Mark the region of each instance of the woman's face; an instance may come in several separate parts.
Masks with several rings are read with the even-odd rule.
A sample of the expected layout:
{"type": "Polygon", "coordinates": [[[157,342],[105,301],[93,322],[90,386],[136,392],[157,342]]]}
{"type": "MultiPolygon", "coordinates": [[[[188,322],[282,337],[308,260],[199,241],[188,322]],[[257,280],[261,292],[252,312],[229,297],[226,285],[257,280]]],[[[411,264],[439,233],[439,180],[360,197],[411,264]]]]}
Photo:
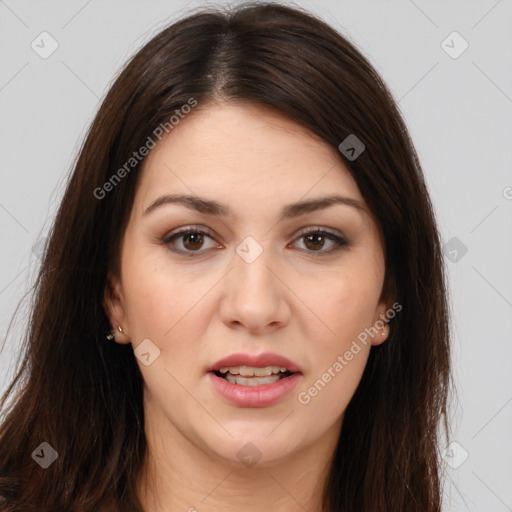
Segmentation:
{"type": "Polygon", "coordinates": [[[329,438],[333,444],[338,438],[343,414],[361,378],[372,345],[382,343],[387,335],[386,326],[371,337],[365,329],[380,324],[387,307],[380,299],[385,271],[383,251],[378,232],[357,186],[335,150],[299,126],[260,106],[222,104],[199,107],[185,118],[146,156],[122,245],[120,278],[111,277],[106,299],[118,343],[132,343],[145,384],[145,422],[162,437],[169,436],[199,448],[210,457],[240,465],[252,458],[271,465],[329,438]],[[240,366],[294,370],[291,376],[281,374],[258,377],[254,373],[270,373],[240,366]],[[334,196],[349,198],[349,202],[323,201],[334,196]],[[227,373],[213,373],[222,366],[227,373]],[[190,234],[177,234],[188,227],[190,234]],[[182,195],[181,201],[169,200],[182,195]]]}

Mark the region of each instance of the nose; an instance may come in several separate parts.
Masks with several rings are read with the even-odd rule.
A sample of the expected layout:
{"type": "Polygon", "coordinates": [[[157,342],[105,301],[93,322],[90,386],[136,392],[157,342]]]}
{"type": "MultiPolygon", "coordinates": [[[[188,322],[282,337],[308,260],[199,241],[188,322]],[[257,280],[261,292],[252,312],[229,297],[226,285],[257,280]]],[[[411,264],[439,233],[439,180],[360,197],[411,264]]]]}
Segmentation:
{"type": "Polygon", "coordinates": [[[288,324],[291,314],[289,299],[291,293],[286,284],[286,280],[276,258],[272,257],[270,248],[266,248],[254,261],[246,260],[237,253],[234,254],[233,268],[226,276],[224,280],[224,291],[220,308],[220,315],[223,322],[232,329],[246,330],[253,334],[263,334],[272,332],[281,328],[288,324]]]}

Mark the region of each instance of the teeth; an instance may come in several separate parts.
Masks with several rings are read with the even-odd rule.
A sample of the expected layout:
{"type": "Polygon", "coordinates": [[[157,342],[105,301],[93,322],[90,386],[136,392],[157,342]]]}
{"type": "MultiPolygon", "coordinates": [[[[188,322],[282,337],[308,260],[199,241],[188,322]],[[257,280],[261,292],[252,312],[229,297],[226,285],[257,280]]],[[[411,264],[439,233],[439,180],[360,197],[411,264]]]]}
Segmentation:
{"type": "Polygon", "coordinates": [[[271,384],[278,381],[281,377],[278,375],[274,375],[263,377],[255,377],[251,378],[233,375],[229,371],[226,375],[226,380],[230,382],[230,383],[248,386],[257,386],[267,384],[271,384]]]}
{"type": "Polygon", "coordinates": [[[223,367],[219,369],[220,373],[224,374],[239,375],[243,377],[263,377],[270,376],[275,373],[276,375],[280,372],[284,372],[289,371],[284,367],[273,366],[269,366],[262,368],[251,367],[245,366],[238,366],[236,367],[223,367]]]}

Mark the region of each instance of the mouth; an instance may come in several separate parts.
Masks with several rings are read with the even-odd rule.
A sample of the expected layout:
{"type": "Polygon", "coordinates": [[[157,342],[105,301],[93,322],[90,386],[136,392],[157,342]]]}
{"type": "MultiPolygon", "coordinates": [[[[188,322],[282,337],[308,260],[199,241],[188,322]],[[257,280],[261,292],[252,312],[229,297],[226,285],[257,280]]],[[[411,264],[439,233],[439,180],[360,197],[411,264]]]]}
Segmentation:
{"type": "Polygon", "coordinates": [[[233,384],[252,387],[273,384],[279,381],[290,377],[296,373],[289,370],[285,367],[273,366],[260,367],[238,366],[233,367],[224,367],[212,372],[217,376],[233,384]]]}
{"type": "Polygon", "coordinates": [[[303,372],[301,367],[289,359],[278,354],[266,352],[258,354],[242,353],[232,354],[216,362],[207,369],[211,384],[216,393],[226,402],[237,407],[269,407],[279,402],[289,396],[303,378],[303,372]]]}
{"type": "MultiPolygon", "coordinates": [[[[237,407],[250,408],[258,408],[269,407],[278,403],[283,400],[292,393],[302,379],[302,373],[295,372],[293,373],[288,370],[282,373],[279,367],[279,372],[273,373],[269,375],[260,376],[252,375],[247,376],[234,374],[228,371],[223,373],[219,370],[209,371],[210,382],[219,397],[228,403],[237,407]]],[[[240,367],[241,373],[248,372],[248,369],[244,370],[244,367],[240,367]]],[[[256,367],[257,370],[266,370],[266,367],[256,367]]]]}

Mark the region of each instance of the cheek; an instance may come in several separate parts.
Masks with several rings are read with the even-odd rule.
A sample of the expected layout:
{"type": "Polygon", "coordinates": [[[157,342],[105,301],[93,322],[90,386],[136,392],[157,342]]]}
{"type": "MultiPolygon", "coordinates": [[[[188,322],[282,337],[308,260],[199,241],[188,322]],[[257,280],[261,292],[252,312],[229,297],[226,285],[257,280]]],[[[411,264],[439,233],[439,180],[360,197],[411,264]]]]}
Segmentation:
{"type": "Polygon", "coordinates": [[[351,340],[366,328],[372,324],[381,291],[381,282],[379,277],[366,268],[359,271],[355,269],[348,269],[342,272],[331,273],[316,283],[317,291],[313,294],[305,289],[301,292],[302,296],[309,297],[306,303],[315,314],[315,331],[328,341],[328,345],[338,347],[351,340]],[[318,331],[318,323],[322,324],[318,331]]]}
{"type": "Polygon", "coordinates": [[[200,333],[204,331],[204,325],[207,319],[205,308],[208,292],[213,288],[219,277],[214,275],[199,277],[195,273],[185,272],[170,266],[166,260],[164,251],[146,250],[134,248],[131,256],[126,258],[124,270],[124,282],[126,302],[125,306],[130,322],[131,333],[136,345],[141,339],[150,338],[161,350],[169,349],[172,343],[173,352],[177,353],[181,344],[190,351],[191,340],[200,339],[200,333]]]}
{"type": "Polygon", "coordinates": [[[309,346],[309,359],[312,363],[306,379],[298,392],[297,401],[303,405],[309,417],[322,417],[324,423],[332,423],[338,419],[352,398],[358,386],[365,368],[371,347],[370,342],[364,343],[358,340],[358,336],[372,324],[380,292],[379,283],[371,279],[368,272],[365,274],[350,273],[333,275],[326,286],[325,293],[316,295],[311,306],[322,320],[320,329],[316,317],[309,326],[309,339],[313,341],[309,346]]]}
{"type": "Polygon", "coordinates": [[[137,338],[161,338],[174,324],[183,307],[183,295],[180,289],[180,283],[166,274],[165,268],[160,258],[155,258],[155,249],[140,243],[131,243],[131,239],[127,237],[123,260],[123,281],[126,313],[129,319],[132,337],[137,344],[137,338]]]}
{"type": "Polygon", "coordinates": [[[161,272],[151,270],[141,275],[134,273],[126,280],[127,300],[126,309],[130,322],[130,326],[133,334],[145,337],[155,336],[159,337],[172,327],[174,315],[179,305],[176,295],[171,286],[166,286],[165,280],[163,280],[161,272]]]}

